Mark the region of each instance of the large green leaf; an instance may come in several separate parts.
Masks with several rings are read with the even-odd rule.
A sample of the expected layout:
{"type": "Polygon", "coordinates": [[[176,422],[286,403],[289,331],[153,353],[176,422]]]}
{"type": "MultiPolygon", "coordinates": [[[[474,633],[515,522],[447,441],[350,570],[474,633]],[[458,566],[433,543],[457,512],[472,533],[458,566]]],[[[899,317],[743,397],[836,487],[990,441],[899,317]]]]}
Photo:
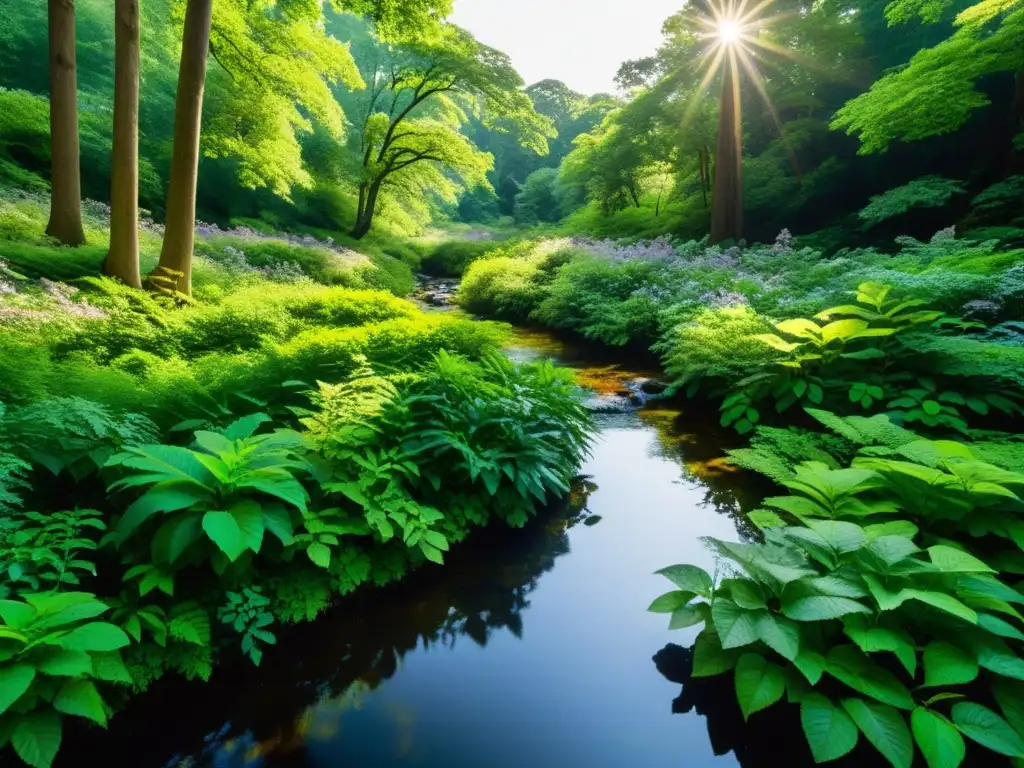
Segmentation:
{"type": "Polygon", "coordinates": [[[994,573],[994,570],[978,559],[963,551],[946,545],[934,545],[927,550],[932,563],[941,571],[955,573],[994,573]]]}
{"type": "Polygon", "coordinates": [[[798,621],[811,622],[830,620],[857,613],[862,614],[868,614],[872,612],[868,607],[857,601],[849,598],[828,596],[811,596],[799,598],[790,602],[785,602],[782,609],[785,616],[798,621]]]}
{"type": "Polygon", "coordinates": [[[993,751],[1011,757],[1024,758],[1024,739],[1001,717],[991,710],[979,704],[971,702],[959,702],[952,707],[952,719],[957,729],[966,736],[993,751]]]}
{"type": "Polygon", "coordinates": [[[58,643],[62,648],[81,651],[112,651],[126,646],[131,642],[124,631],[115,625],[103,622],[93,622],[78,627],[59,638],[58,643]]]}
{"type": "Polygon", "coordinates": [[[994,681],[992,687],[993,694],[1004,716],[1017,733],[1024,736],[1024,684],[1017,681],[1000,678],[994,681]]]}
{"type": "Polygon", "coordinates": [[[917,658],[913,639],[906,631],[877,626],[873,626],[863,616],[850,616],[844,622],[844,630],[847,636],[856,643],[859,648],[866,653],[885,651],[893,652],[912,678],[916,674],[917,658]]]}
{"type": "Polygon", "coordinates": [[[671,630],[686,628],[700,623],[706,621],[710,607],[707,603],[697,603],[695,604],[687,605],[673,611],[670,617],[669,628],[671,630]]]}
{"type": "Polygon", "coordinates": [[[207,511],[203,518],[202,527],[209,537],[226,556],[233,562],[241,555],[245,548],[242,542],[242,535],[237,521],[231,513],[224,511],[207,511]]]}
{"type": "Polygon", "coordinates": [[[858,728],[845,710],[835,706],[827,697],[817,693],[812,693],[805,696],[801,704],[801,723],[815,762],[820,763],[836,760],[852,751],[858,741],[858,728]]]}
{"type": "Polygon", "coordinates": [[[767,599],[763,588],[757,583],[749,579],[735,578],[722,580],[717,594],[723,594],[729,597],[739,606],[746,609],[756,609],[764,607],[767,599]]]}
{"type": "Polygon", "coordinates": [[[826,659],[821,654],[802,646],[797,656],[793,661],[794,665],[812,685],[816,685],[822,676],[826,668],[826,659]]]}
{"type": "Polygon", "coordinates": [[[255,553],[259,553],[262,543],[265,529],[264,525],[262,507],[257,503],[250,500],[235,503],[229,511],[235,519],[239,529],[241,546],[250,550],[255,553]]]}
{"type": "Polygon", "coordinates": [[[735,689],[740,708],[745,721],[756,712],[766,708],[780,700],[785,690],[785,679],[781,667],[767,660],[759,654],[747,653],[740,657],[735,667],[735,689]]]}
{"type": "Polygon", "coordinates": [[[4,599],[0,601],[0,617],[6,625],[14,629],[23,629],[33,622],[36,618],[37,612],[36,608],[24,602],[4,599]]]}
{"type": "Polygon", "coordinates": [[[60,714],[48,708],[34,711],[20,718],[11,735],[11,743],[19,757],[26,763],[34,768],[49,768],[59,749],[61,741],[62,724],[60,714]]]}
{"type": "Polygon", "coordinates": [[[911,714],[911,727],[914,738],[927,763],[928,768],[956,768],[962,763],[966,753],[966,747],[960,734],[950,722],[940,714],[918,706],[911,714]]]}
{"type": "Polygon", "coordinates": [[[238,488],[252,488],[280,499],[294,506],[305,514],[307,510],[308,495],[300,482],[293,477],[288,475],[280,477],[265,477],[255,476],[237,482],[238,488]]]}
{"type": "Polygon", "coordinates": [[[757,625],[758,613],[741,608],[733,602],[719,597],[712,605],[712,618],[723,648],[728,649],[742,647],[753,643],[759,640],[757,625]]]}
{"type": "Polygon", "coordinates": [[[270,422],[271,418],[267,414],[261,413],[256,413],[238,419],[222,431],[224,436],[230,440],[241,440],[251,437],[262,424],[270,422]]]}
{"type": "Polygon", "coordinates": [[[993,634],[1006,638],[1024,641],[1024,634],[1018,629],[1010,623],[994,615],[983,613],[978,613],[978,625],[993,634]]]}
{"type": "Polygon", "coordinates": [[[173,564],[192,544],[201,539],[203,530],[202,526],[203,512],[195,511],[175,515],[161,526],[153,538],[151,545],[151,552],[154,562],[173,564]]]}
{"type": "Polygon", "coordinates": [[[826,670],[829,674],[860,693],[887,704],[903,709],[913,709],[914,701],[908,689],[895,676],[876,664],[853,645],[834,646],[826,656],[827,665],[826,670]]]}
{"type": "Polygon", "coordinates": [[[798,627],[793,622],[766,609],[758,610],[755,628],[760,640],[788,660],[793,661],[799,653],[800,645],[800,635],[798,627]]]}
{"type": "Polygon", "coordinates": [[[952,596],[941,592],[912,589],[903,589],[899,594],[901,598],[917,600],[973,624],[977,624],[977,613],[952,596]]]}
{"type": "Polygon", "coordinates": [[[263,506],[263,521],[266,529],[280,540],[283,545],[288,546],[294,543],[294,524],[289,511],[281,505],[275,504],[268,504],[263,506]]]}
{"type": "Polygon", "coordinates": [[[155,514],[171,512],[189,508],[198,502],[209,497],[209,493],[204,488],[182,483],[176,483],[168,485],[156,485],[128,507],[118,524],[116,531],[117,541],[123,542],[144,522],[155,514]]]}
{"type": "Polygon", "coordinates": [[[656,573],[664,576],[682,590],[691,592],[704,597],[710,597],[713,586],[713,580],[707,572],[695,566],[685,564],[669,566],[658,571],[656,573]]]}
{"type": "Polygon", "coordinates": [[[107,652],[90,652],[93,664],[93,675],[95,679],[104,681],[131,684],[133,681],[118,651],[111,651],[107,652]]]}
{"type": "Polygon", "coordinates": [[[709,677],[724,673],[734,668],[739,655],[737,651],[723,649],[718,635],[706,627],[697,637],[694,645],[693,656],[693,677],[709,677]]]}
{"type": "Polygon", "coordinates": [[[821,328],[821,334],[824,341],[828,342],[837,339],[846,339],[864,331],[870,325],[867,321],[859,319],[846,319],[832,322],[821,328]]]}
{"type": "Polygon", "coordinates": [[[1022,659],[1008,647],[1005,642],[994,636],[978,634],[970,637],[969,644],[981,667],[1002,676],[1024,681],[1024,659],[1022,659]]]}
{"type": "Polygon", "coordinates": [[[858,728],[878,751],[883,755],[894,768],[910,768],[913,761],[914,751],[911,733],[902,713],[890,706],[873,701],[856,698],[842,699],[842,706],[854,721],[858,728]]]}
{"type": "Polygon", "coordinates": [[[4,712],[26,692],[35,678],[36,670],[32,664],[26,663],[17,663],[9,666],[0,664],[0,715],[4,712]]]}
{"type": "Polygon", "coordinates": [[[102,699],[91,680],[83,679],[69,680],[63,684],[53,702],[54,708],[66,714],[80,716],[94,721],[106,727],[107,720],[102,699]]]}
{"type": "Polygon", "coordinates": [[[647,611],[658,613],[670,613],[685,606],[695,597],[694,593],[681,590],[675,590],[664,594],[655,599],[649,607],[647,611]]]}
{"type": "Polygon", "coordinates": [[[55,647],[49,647],[38,652],[35,660],[36,666],[39,671],[52,676],[67,676],[71,677],[92,675],[93,671],[93,662],[88,652],[55,647]]]}

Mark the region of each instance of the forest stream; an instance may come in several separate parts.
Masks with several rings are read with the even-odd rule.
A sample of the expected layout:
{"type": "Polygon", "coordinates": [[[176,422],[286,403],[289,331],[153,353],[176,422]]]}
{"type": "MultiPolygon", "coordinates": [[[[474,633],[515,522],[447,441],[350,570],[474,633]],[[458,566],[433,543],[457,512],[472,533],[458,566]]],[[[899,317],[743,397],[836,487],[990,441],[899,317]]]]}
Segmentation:
{"type": "MultiPolygon", "coordinates": [[[[672,671],[700,628],[668,632],[666,615],[646,612],[651,600],[670,586],[653,571],[676,562],[696,563],[713,572],[715,565],[700,536],[737,540],[744,477],[722,462],[723,448],[717,429],[693,427],[702,420],[651,403],[630,407],[627,383],[651,376],[652,371],[609,361],[581,346],[539,331],[519,329],[507,352],[515,361],[547,357],[576,370],[581,383],[594,390],[600,432],[572,499],[516,532],[495,527],[478,534],[452,554],[445,568],[416,574],[393,588],[364,591],[312,624],[291,629],[257,669],[246,663],[218,669],[209,685],[166,681],[135,701],[111,723],[110,730],[70,734],[57,765],[76,765],[84,749],[105,766],[219,768],[250,766],[443,766],[447,768],[535,766],[724,766],[738,764],[730,742],[738,733],[730,727],[718,735],[717,758],[705,719],[676,701],[680,688],[672,671]]],[[[719,689],[729,704],[729,684],[719,689]]]]}

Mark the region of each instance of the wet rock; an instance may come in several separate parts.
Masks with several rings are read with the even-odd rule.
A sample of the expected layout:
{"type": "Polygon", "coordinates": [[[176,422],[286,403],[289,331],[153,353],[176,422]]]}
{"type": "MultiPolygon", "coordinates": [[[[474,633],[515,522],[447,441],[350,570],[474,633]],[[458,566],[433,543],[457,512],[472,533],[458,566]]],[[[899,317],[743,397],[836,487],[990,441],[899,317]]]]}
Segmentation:
{"type": "Polygon", "coordinates": [[[616,395],[597,394],[583,401],[584,406],[589,410],[595,413],[631,413],[637,409],[638,405],[631,397],[616,395]]]}

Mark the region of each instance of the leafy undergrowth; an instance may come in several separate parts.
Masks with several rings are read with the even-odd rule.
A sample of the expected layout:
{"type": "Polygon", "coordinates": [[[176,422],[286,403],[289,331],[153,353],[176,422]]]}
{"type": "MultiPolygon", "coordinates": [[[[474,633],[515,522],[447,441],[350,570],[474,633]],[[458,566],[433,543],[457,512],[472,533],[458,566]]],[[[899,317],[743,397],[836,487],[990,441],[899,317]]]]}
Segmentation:
{"type": "Polygon", "coordinates": [[[761,542],[737,543],[705,539],[719,560],[715,577],[689,564],[671,566],[659,571],[678,588],[654,600],[651,611],[670,613],[670,629],[706,624],[693,646],[693,677],[732,674],[737,701],[745,720],[783,700],[799,708],[804,735],[816,762],[828,762],[850,753],[862,736],[895,768],[910,768],[918,751],[930,768],[960,765],[970,748],[1024,759],[1024,649],[1022,521],[1024,482],[1024,443],[1002,434],[970,443],[925,439],[883,417],[843,417],[813,409],[809,411],[831,434],[759,427],[751,448],[731,452],[737,464],[767,474],[789,493],[767,499],[749,517],[764,533],[761,542]]]}
{"type": "Polygon", "coordinates": [[[334,600],[364,585],[384,585],[429,562],[441,563],[450,546],[492,521],[520,527],[548,500],[565,495],[589,443],[590,422],[570,375],[547,364],[514,366],[497,351],[505,332],[497,325],[425,313],[393,294],[404,290],[380,264],[327,246],[233,233],[207,238],[195,271],[195,300],[180,307],[98,276],[99,251],[56,249],[44,242],[15,243],[0,271],[0,740],[32,766],[49,766],[59,748],[64,717],[83,717],[102,726],[127,697],[169,672],[208,680],[220,655],[241,651],[257,664],[276,640],[275,626],[314,619],[334,600]]]}

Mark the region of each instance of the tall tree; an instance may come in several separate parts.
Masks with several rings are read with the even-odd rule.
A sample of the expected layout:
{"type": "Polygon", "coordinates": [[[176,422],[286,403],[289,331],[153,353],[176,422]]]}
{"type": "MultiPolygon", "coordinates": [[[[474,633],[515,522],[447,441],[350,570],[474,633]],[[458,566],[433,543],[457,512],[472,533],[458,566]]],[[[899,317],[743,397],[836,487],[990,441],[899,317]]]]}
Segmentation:
{"type": "Polygon", "coordinates": [[[80,245],[86,242],[82,222],[79,136],[78,120],[74,0],[48,0],[51,152],[52,171],[51,178],[51,208],[46,233],[67,245],[80,245]]]}
{"type": "Polygon", "coordinates": [[[192,254],[194,245],[195,210],[199,160],[202,111],[212,19],[213,0],[188,0],[185,16],[175,111],[171,167],[166,210],[165,233],[158,266],[149,279],[155,288],[191,295],[192,254]]]}
{"type": "Polygon", "coordinates": [[[130,286],[141,288],[139,260],[139,211],[138,196],[139,174],[139,133],[138,126],[139,104],[140,31],[139,0],[115,0],[115,77],[111,190],[110,245],[104,265],[104,273],[120,279],[130,286]]]}
{"type": "Polygon", "coordinates": [[[477,114],[487,127],[504,132],[515,131],[524,145],[539,155],[548,152],[547,139],[555,134],[551,121],[536,112],[529,97],[521,90],[523,83],[505,54],[477,42],[469,33],[453,25],[445,25],[434,39],[402,46],[366,80],[371,83],[368,105],[358,143],[362,159],[357,215],[351,234],[358,239],[370,232],[383,192],[395,191],[408,195],[427,185],[443,190],[448,172],[458,175],[467,186],[487,185],[485,174],[492,166],[493,158],[473,145],[459,130],[468,111],[477,114]]]}

